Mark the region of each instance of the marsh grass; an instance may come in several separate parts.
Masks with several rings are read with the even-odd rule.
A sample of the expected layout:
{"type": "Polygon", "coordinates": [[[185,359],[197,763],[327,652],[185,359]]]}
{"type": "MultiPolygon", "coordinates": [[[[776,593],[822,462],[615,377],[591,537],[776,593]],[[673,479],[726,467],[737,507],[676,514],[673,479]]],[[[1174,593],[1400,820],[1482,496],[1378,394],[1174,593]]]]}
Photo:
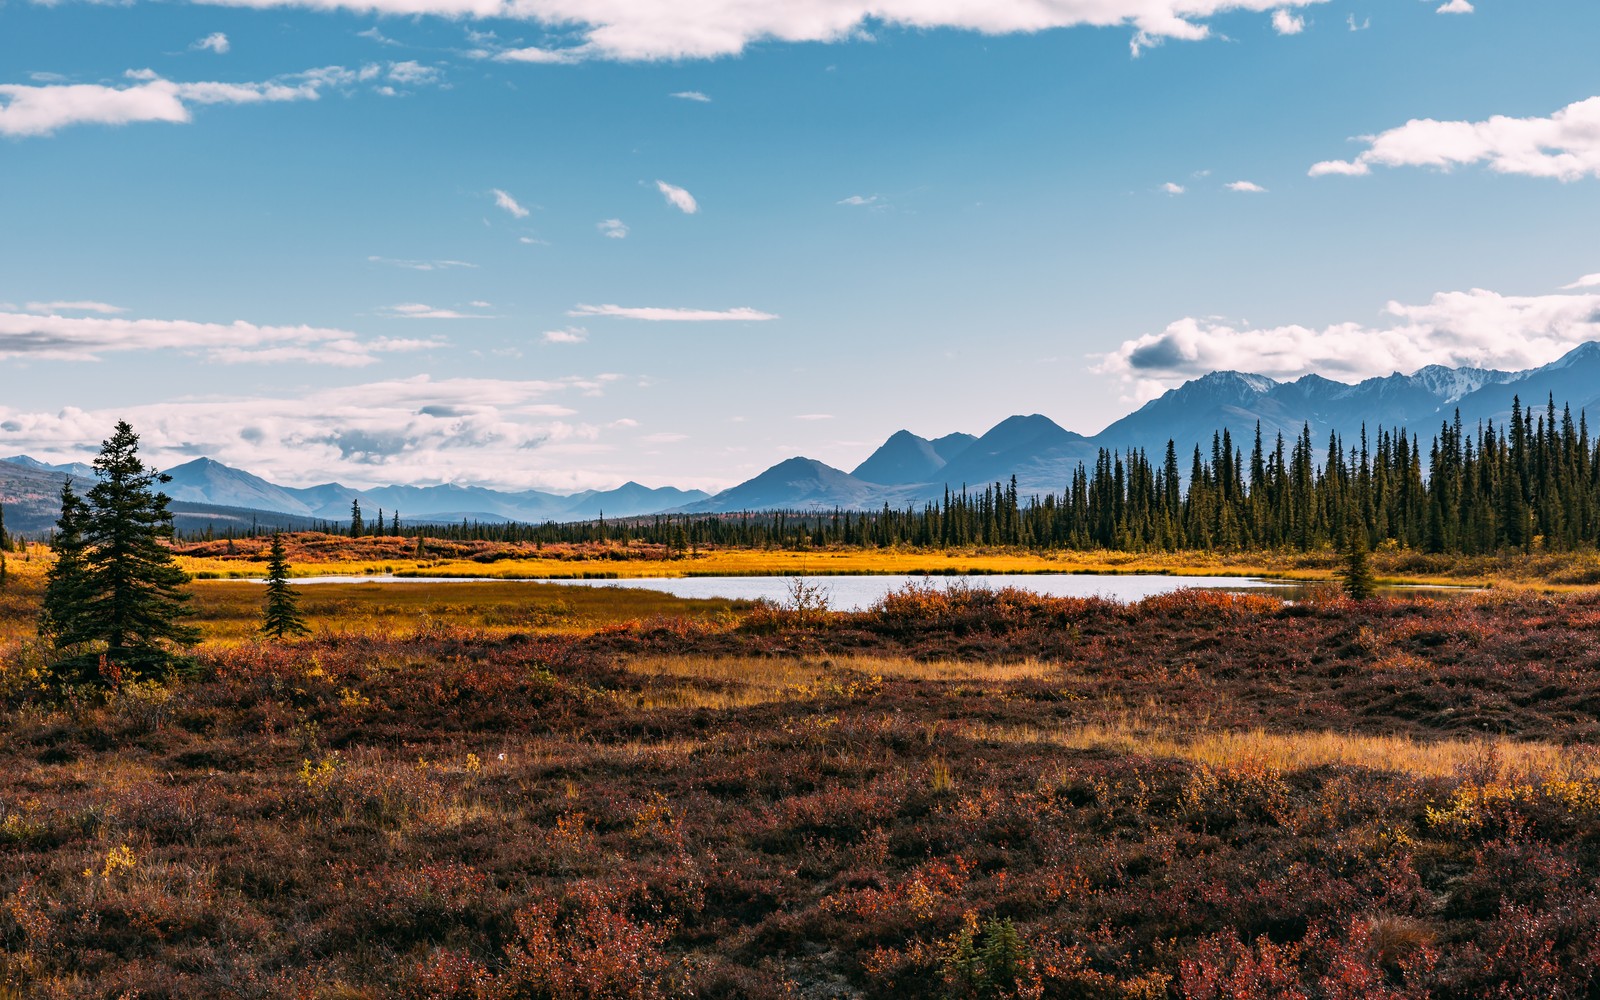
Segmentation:
{"type": "Polygon", "coordinates": [[[645,709],[672,708],[737,709],[778,702],[807,701],[823,694],[852,697],[875,692],[883,680],[987,684],[998,695],[1004,687],[1025,680],[1061,679],[1064,675],[1063,667],[1029,658],[1015,662],[985,663],[948,660],[924,661],[898,656],[776,657],[670,655],[622,660],[619,665],[629,674],[654,681],[632,703],[645,709]]]}
{"type": "MultiPolygon", "coordinates": [[[[321,584],[298,588],[301,611],[313,632],[387,634],[409,631],[436,622],[502,634],[525,632],[579,632],[668,614],[694,621],[720,621],[748,609],[751,603],[718,599],[682,600],[652,591],[561,586],[518,582],[475,582],[439,584],[321,584]]],[[[202,581],[195,583],[197,618],[211,641],[240,641],[253,635],[260,624],[262,586],[246,582],[202,581]]]]}
{"type": "MultiPolygon", "coordinates": [[[[428,541],[429,556],[417,560],[414,539],[385,537],[349,538],[305,533],[291,537],[292,576],[387,575],[426,577],[516,579],[588,579],[711,576],[954,575],[1060,573],[1270,576],[1309,582],[1335,582],[1341,556],[1332,548],[1316,551],[1186,551],[1182,552],[1034,551],[1007,549],[815,549],[803,551],[705,548],[691,554],[675,553],[660,545],[608,543],[557,544],[428,541]]],[[[1433,555],[1386,546],[1371,553],[1378,584],[1449,584],[1566,592],[1600,583],[1600,553],[1543,550],[1477,556],[1433,555]]],[[[180,545],[180,563],[197,578],[215,580],[258,578],[265,575],[264,541],[240,538],[229,551],[226,541],[180,545]]]]}
{"type": "Polygon", "coordinates": [[[1272,732],[1262,729],[1238,730],[1182,730],[1166,726],[1152,727],[1127,718],[1058,727],[1016,726],[976,724],[966,732],[973,739],[1004,744],[1042,745],[1074,750],[1105,750],[1123,754],[1182,760],[1214,767],[1263,766],[1285,774],[1320,767],[1352,767],[1424,778],[1459,779],[1469,775],[1480,781],[1521,782],[1600,780],[1600,757],[1592,749],[1491,737],[1468,739],[1420,739],[1404,736],[1379,736],[1321,730],[1305,732],[1272,732]]]}

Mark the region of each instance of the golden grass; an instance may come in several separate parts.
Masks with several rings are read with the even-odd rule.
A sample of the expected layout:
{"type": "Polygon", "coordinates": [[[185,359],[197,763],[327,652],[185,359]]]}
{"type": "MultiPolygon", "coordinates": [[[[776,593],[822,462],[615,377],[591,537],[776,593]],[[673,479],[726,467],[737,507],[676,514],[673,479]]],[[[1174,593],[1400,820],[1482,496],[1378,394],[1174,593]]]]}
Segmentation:
{"type": "Polygon", "coordinates": [[[629,673],[666,682],[653,686],[634,699],[635,706],[649,709],[668,708],[742,709],[775,702],[808,700],[823,695],[850,697],[872,693],[884,678],[929,682],[963,682],[1002,685],[1024,680],[1066,677],[1061,666],[1030,659],[1004,665],[953,661],[924,662],[902,657],[856,656],[815,659],[673,655],[635,658],[618,664],[629,673]]]}
{"type": "MultiPolygon", "coordinates": [[[[479,577],[499,579],[568,579],[718,576],[828,576],[832,575],[1098,573],[1166,572],[1188,575],[1254,575],[1263,570],[1252,562],[1236,565],[1219,557],[1176,558],[1106,553],[1037,553],[975,550],[921,551],[895,549],[796,552],[775,550],[709,550],[676,559],[574,558],[536,557],[503,559],[488,563],[469,560],[338,559],[325,562],[300,562],[291,567],[292,576],[325,576],[479,577]]],[[[266,572],[261,564],[230,559],[183,556],[179,561],[191,575],[221,579],[259,578],[266,572]]]]}
{"type": "MultiPolygon", "coordinates": [[[[295,562],[290,571],[293,576],[378,576],[517,579],[584,579],[717,576],[948,575],[1063,573],[1082,574],[1154,574],[1180,576],[1265,576],[1333,584],[1342,561],[1332,548],[1304,553],[1286,551],[1139,553],[1111,552],[1034,552],[1000,549],[923,550],[896,549],[791,551],[751,549],[708,549],[678,558],[662,559],[636,549],[599,546],[583,555],[554,551],[544,556],[529,554],[487,562],[470,559],[409,559],[385,552],[359,559],[343,557],[295,562]]],[[[1372,554],[1380,584],[1461,585],[1572,591],[1600,583],[1600,553],[1535,552],[1484,556],[1432,556],[1387,546],[1372,554]]],[[[179,561],[187,571],[203,579],[250,579],[264,575],[264,563],[240,558],[181,556],[179,561]]]]}
{"type": "MultiPolygon", "coordinates": [[[[702,620],[723,620],[750,606],[746,601],[680,599],[652,591],[518,582],[466,582],[430,584],[321,584],[296,588],[307,625],[314,631],[390,634],[407,632],[434,621],[501,634],[520,632],[586,632],[595,628],[660,615],[702,620]]],[[[256,584],[232,581],[199,581],[192,585],[198,618],[208,641],[232,642],[250,638],[259,626],[263,588],[256,584]]]]}
{"type": "Polygon", "coordinates": [[[1239,731],[1183,732],[1173,729],[1145,729],[1122,719],[1050,729],[980,725],[967,730],[974,739],[1006,743],[1038,744],[1077,750],[1095,749],[1184,760],[1223,768],[1247,762],[1287,773],[1322,766],[1348,766],[1424,777],[1453,779],[1488,768],[1498,773],[1483,776],[1507,781],[1531,776],[1591,780],[1600,778],[1600,757],[1549,743],[1516,741],[1498,737],[1423,741],[1401,736],[1374,736],[1324,731],[1277,733],[1256,729],[1239,731]]]}

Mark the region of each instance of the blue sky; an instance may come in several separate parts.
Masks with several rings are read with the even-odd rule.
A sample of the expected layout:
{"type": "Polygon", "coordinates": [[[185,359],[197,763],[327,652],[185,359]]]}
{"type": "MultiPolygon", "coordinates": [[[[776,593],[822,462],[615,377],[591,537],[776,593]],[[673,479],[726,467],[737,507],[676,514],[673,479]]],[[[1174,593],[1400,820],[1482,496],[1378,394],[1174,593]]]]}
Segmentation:
{"type": "Polygon", "coordinates": [[[1586,0],[1360,0],[787,0],[366,0],[362,4],[7,3],[0,20],[0,454],[82,458],[125,415],[165,466],[202,453],[286,483],[462,482],[568,490],[638,481],[717,489],[799,453],[850,468],[893,431],[980,433],[1011,413],[1040,412],[1090,434],[1157,392],[1215,367],[1355,379],[1437,363],[1526,368],[1600,335],[1600,6],[1586,0]]]}

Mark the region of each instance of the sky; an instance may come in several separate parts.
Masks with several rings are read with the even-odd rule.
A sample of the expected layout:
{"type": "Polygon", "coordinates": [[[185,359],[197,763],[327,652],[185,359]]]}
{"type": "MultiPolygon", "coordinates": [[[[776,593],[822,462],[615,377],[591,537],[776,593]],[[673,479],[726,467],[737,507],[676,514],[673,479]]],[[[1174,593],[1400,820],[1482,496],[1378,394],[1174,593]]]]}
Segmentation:
{"type": "Polygon", "coordinates": [[[1354,381],[1434,364],[1530,368],[1600,335],[1600,5],[1590,0],[522,0],[227,0],[209,3],[0,0],[0,454],[81,461],[125,418],[162,468],[204,455],[288,485],[466,484],[565,491],[639,483],[719,490],[802,453],[849,470],[893,432],[979,434],[1011,414],[1039,413],[1089,434],[1163,391],[1215,368],[1354,381]]]}

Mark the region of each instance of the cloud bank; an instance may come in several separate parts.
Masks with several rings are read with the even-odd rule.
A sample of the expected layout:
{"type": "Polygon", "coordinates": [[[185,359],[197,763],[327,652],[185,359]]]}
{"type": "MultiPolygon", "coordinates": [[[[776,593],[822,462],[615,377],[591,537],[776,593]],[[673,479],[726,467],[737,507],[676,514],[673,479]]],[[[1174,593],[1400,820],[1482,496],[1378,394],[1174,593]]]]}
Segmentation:
{"type": "MultiPolygon", "coordinates": [[[[444,346],[442,341],[430,339],[365,339],[346,330],[305,326],[267,326],[238,321],[222,324],[175,320],[106,318],[0,312],[0,359],[24,359],[40,361],[96,362],[113,353],[166,350],[179,351],[224,364],[302,362],[345,367],[372,365],[384,353],[421,350],[444,346]]],[[[43,305],[103,305],[99,303],[38,304],[43,305]]]]}
{"type": "Polygon", "coordinates": [[[1216,370],[1237,370],[1284,379],[1315,373],[1339,379],[1359,379],[1413,371],[1432,364],[1520,370],[1549,363],[1584,341],[1600,340],[1600,294],[1509,296],[1483,289],[1438,293],[1429,302],[1413,306],[1391,301],[1385,309],[1386,323],[1372,325],[1349,321],[1320,329],[1299,325],[1258,328],[1237,326],[1214,319],[1183,318],[1154,333],[1124,342],[1118,349],[1100,357],[1095,372],[1121,377],[1139,399],[1152,398],[1182,381],[1216,370]]]}
{"type": "Polygon", "coordinates": [[[616,376],[554,380],[434,379],[424,376],[317,390],[304,395],[218,399],[185,399],[99,412],[70,407],[55,413],[25,412],[0,405],[0,445],[12,451],[80,458],[92,452],[118,419],[128,419],[140,433],[143,452],[158,466],[169,467],[203,454],[274,480],[303,486],[337,479],[363,486],[391,482],[432,483],[459,481],[508,487],[591,485],[581,457],[596,450],[597,428],[568,420],[575,412],[554,398],[575,391],[598,391],[616,376]],[[485,469],[496,469],[501,479],[485,484],[485,469]]]}
{"type": "Polygon", "coordinates": [[[1495,116],[1479,122],[1416,119],[1377,135],[1360,137],[1369,147],[1352,160],[1330,160],[1313,164],[1308,173],[1313,177],[1333,175],[1360,176],[1370,174],[1373,167],[1427,167],[1447,171],[1457,167],[1484,164],[1493,172],[1573,182],[1588,177],[1600,177],[1600,96],[1571,104],[1547,117],[1518,118],[1495,116]]]}
{"type": "Polygon", "coordinates": [[[860,37],[877,25],[911,29],[955,29],[997,35],[1082,26],[1132,28],[1136,49],[1166,40],[1198,40],[1212,36],[1209,19],[1235,12],[1267,13],[1302,8],[1324,0],[785,0],[682,0],[670,4],[654,0],[211,0],[222,5],[260,8],[289,7],[409,16],[432,15],[454,18],[509,18],[535,22],[567,36],[564,43],[480,52],[485,57],[537,64],[569,64],[585,60],[658,61],[736,56],[758,41],[833,42],[860,37]]]}
{"type": "Polygon", "coordinates": [[[778,319],[776,315],[742,307],[722,311],[655,307],[624,307],[612,304],[602,305],[591,305],[581,304],[568,311],[570,317],[607,317],[651,321],[682,322],[731,321],[770,321],[778,319]]]}
{"type": "MultiPolygon", "coordinates": [[[[191,123],[195,106],[317,101],[326,90],[374,83],[386,72],[384,65],[375,63],[352,69],[340,66],[322,67],[258,82],[173,82],[148,69],[130,69],[124,75],[130,82],[124,85],[71,83],[55,80],[37,85],[0,84],[0,135],[15,137],[47,136],[72,125],[121,125],[152,122],[191,123]]],[[[423,67],[421,75],[411,69],[416,63],[389,63],[387,71],[390,79],[415,85],[438,82],[435,74],[423,67]]],[[[379,92],[393,93],[392,88],[378,86],[379,92]]]]}

